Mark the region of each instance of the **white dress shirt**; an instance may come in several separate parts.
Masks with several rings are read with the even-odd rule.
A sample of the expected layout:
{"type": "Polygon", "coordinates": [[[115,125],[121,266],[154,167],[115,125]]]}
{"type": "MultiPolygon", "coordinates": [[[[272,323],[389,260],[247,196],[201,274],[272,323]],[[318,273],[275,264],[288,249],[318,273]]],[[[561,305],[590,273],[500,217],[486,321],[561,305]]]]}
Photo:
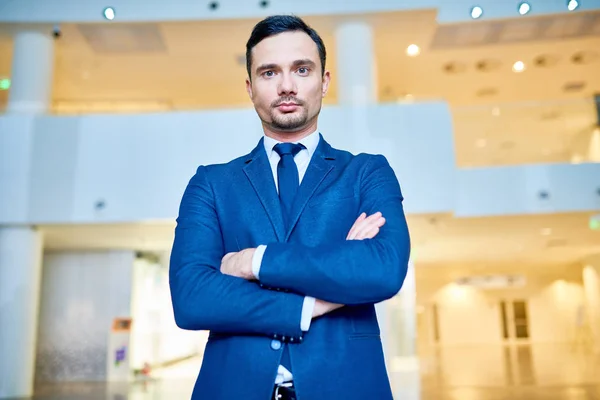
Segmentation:
{"type": "MultiPolygon", "coordinates": [[[[299,182],[301,183],[313,155],[319,143],[320,136],[317,130],[298,142],[305,146],[294,158],[298,169],[299,177],[299,182]]],[[[271,168],[276,188],[278,189],[278,185],[277,166],[281,156],[273,149],[276,144],[281,143],[272,138],[264,136],[264,143],[265,149],[271,168]]],[[[312,315],[315,303],[315,298],[306,295],[303,304],[300,325],[302,331],[308,331],[312,320],[312,315]]],[[[266,245],[261,245],[257,247],[252,260],[252,268],[254,276],[259,279],[260,268],[263,256],[266,249],[266,245]]],[[[292,374],[284,367],[280,365],[275,383],[278,384],[285,382],[291,381],[293,378],[292,374]]]]}

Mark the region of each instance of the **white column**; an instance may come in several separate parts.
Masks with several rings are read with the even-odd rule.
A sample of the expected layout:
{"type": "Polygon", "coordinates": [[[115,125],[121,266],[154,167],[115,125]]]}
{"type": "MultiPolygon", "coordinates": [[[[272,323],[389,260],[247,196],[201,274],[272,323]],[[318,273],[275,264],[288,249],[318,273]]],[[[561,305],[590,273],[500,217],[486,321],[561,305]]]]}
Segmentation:
{"type": "Polygon", "coordinates": [[[395,354],[397,358],[405,360],[412,364],[416,361],[416,302],[416,283],[415,278],[414,263],[410,262],[406,278],[401,291],[397,296],[394,309],[396,325],[397,329],[395,333],[396,350],[395,354]]]}
{"type": "Polygon", "coordinates": [[[33,389],[40,287],[41,273],[42,238],[40,233],[30,227],[8,226],[0,227],[0,398],[31,397],[33,389]]]}
{"type": "Polygon", "coordinates": [[[50,108],[54,63],[54,39],[49,26],[17,31],[14,35],[14,44],[11,77],[11,85],[7,109],[8,113],[31,113],[35,114],[44,113],[50,108]]]}
{"type": "Polygon", "coordinates": [[[389,313],[391,317],[390,338],[389,337],[390,348],[393,352],[390,358],[390,372],[397,397],[407,400],[420,400],[420,368],[417,350],[416,295],[415,264],[411,261],[409,265],[407,275],[400,293],[391,300],[389,313]]]}
{"type": "Polygon", "coordinates": [[[588,259],[583,268],[583,278],[586,306],[586,314],[592,337],[594,344],[594,349],[596,352],[600,352],[600,256],[596,256],[588,259]]]}
{"type": "Polygon", "coordinates": [[[372,104],[377,101],[377,82],[374,46],[373,28],[365,21],[349,21],[340,24],[336,30],[336,62],[339,104],[355,106],[359,105],[372,104]]]}
{"type": "Polygon", "coordinates": [[[381,153],[381,149],[386,148],[386,143],[376,142],[373,137],[375,133],[370,131],[369,112],[377,101],[377,91],[376,60],[374,46],[374,36],[373,29],[368,22],[359,20],[348,20],[339,24],[336,28],[335,36],[336,68],[337,75],[333,76],[333,83],[337,83],[338,102],[344,109],[344,119],[348,124],[345,128],[344,137],[350,143],[346,149],[352,152],[368,152],[381,153]]]}

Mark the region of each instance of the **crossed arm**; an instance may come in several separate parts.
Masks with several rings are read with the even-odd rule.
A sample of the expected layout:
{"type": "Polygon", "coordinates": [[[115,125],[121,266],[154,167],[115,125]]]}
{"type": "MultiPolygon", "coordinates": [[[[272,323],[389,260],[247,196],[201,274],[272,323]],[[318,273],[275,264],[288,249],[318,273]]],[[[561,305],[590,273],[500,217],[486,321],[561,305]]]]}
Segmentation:
{"type": "Polygon", "coordinates": [[[375,225],[385,222],[387,228],[379,232],[380,228],[350,231],[348,239],[360,239],[360,232],[378,235],[372,240],[354,240],[312,248],[288,244],[269,244],[263,258],[260,277],[268,286],[292,289],[290,292],[265,290],[258,285],[227,270],[227,265],[239,261],[244,253],[248,256],[249,250],[235,254],[223,259],[223,245],[212,194],[204,167],[200,167],[186,189],[181,204],[171,259],[170,279],[171,293],[176,322],[182,329],[211,330],[226,333],[301,336],[300,319],[305,294],[322,300],[315,305],[314,317],[345,304],[374,303],[393,296],[400,288],[405,275],[409,248],[408,232],[402,209],[400,189],[394,174],[383,157],[377,159],[364,178],[363,208],[366,213],[376,215],[369,219],[362,216],[357,223],[364,228],[375,220],[375,225]],[[386,220],[377,215],[375,211],[381,211],[386,220]],[[301,275],[295,269],[305,270],[301,275]],[[341,267],[346,272],[340,275],[341,267]]]}

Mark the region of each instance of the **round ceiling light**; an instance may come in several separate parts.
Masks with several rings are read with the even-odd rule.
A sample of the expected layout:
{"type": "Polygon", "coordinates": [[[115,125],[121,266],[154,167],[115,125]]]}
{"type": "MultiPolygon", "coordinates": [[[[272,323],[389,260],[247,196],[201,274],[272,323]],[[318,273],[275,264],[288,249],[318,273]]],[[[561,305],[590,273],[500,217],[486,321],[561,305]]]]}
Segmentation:
{"type": "Polygon", "coordinates": [[[579,2],[576,0],[568,0],[567,4],[567,8],[569,11],[573,11],[577,9],[579,6],[579,2]]]}
{"type": "Polygon", "coordinates": [[[105,19],[110,20],[114,20],[114,19],[116,15],[114,8],[110,7],[106,7],[103,12],[103,15],[105,19]]]}
{"type": "Polygon", "coordinates": [[[518,62],[515,62],[512,68],[513,71],[517,73],[523,72],[526,68],[525,63],[521,61],[516,61],[518,62]]]}
{"type": "Polygon", "coordinates": [[[518,11],[520,15],[524,15],[528,14],[531,10],[531,8],[530,4],[526,2],[521,2],[518,7],[518,11]]]}
{"type": "Polygon", "coordinates": [[[475,6],[471,8],[471,13],[470,11],[471,16],[473,19],[477,19],[481,17],[483,14],[483,9],[479,6],[475,6]]]}
{"type": "Polygon", "coordinates": [[[409,56],[414,57],[420,54],[420,50],[419,46],[415,44],[412,44],[408,46],[406,50],[406,54],[409,56]]]}

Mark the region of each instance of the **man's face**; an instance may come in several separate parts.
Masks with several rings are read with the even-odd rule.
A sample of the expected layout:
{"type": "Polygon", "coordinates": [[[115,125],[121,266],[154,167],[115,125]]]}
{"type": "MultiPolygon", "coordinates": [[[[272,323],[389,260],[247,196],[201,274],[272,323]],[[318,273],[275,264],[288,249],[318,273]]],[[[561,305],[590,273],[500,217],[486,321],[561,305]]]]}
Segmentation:
{"type": "Polygon", "coordinates": [[[322,75],[322,69],[317,47],[314,41],[305,33],[299,32],[286,32],[266,38],[256,45],[252,50],[251,80],[246,81],[247,91],[262,122],[271,130],[277,132],[297,132],[314,124],[321,109],[322,99],[326,94],[329,82],[329,71],[322,75]]]}

